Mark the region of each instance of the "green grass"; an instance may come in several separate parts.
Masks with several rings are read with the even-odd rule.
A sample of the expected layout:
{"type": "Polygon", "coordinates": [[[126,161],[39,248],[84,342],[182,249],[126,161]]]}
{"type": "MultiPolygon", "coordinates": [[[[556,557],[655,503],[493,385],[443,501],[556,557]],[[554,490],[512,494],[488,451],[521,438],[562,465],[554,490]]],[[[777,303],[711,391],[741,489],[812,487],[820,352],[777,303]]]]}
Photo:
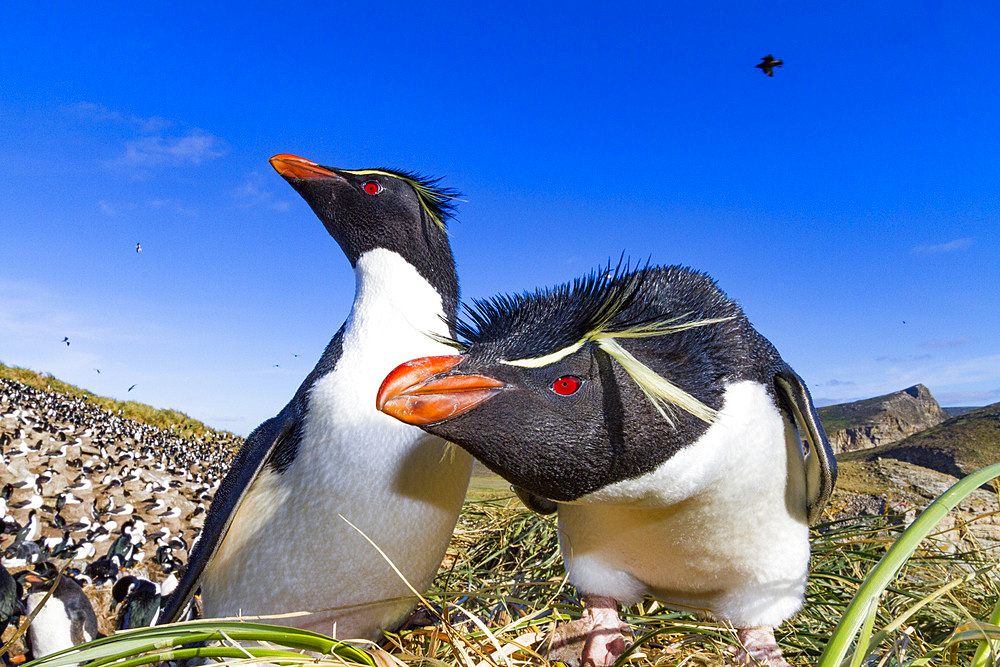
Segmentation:
{"type": "MultiPolygon", "coordinates": [[[[979,548],[950,554],[942,535],[925,536],[941,516],[968,490],[955,486],[906,531],[896,516],[876,516],[844,520],[819,526],[812,536],[812,565],[804,610],[777,630],[777,638],[792,665],[818,664],[822,667],[918,667],[955,664],[985,667],[989,653],[983,636],[1000,639],[1000,610],[994,555],[979,548]]],[[[544,639],[558,621],[578,617],[581,611],[575,592],[565,579],[557,549],[557,533],[553,518],[536,516],[513,501],[467,501],[445,562],[426,598],[441,620],[435,625],[388,635],[384,652],[362,644],[365,656],[341,654],[315,664],[351,663],[423,667],[494,667],[545,666],[544,639]]],[[[634,627],[636,643],[623,662],[648,667],[695,664],[723,665],[734,636],[729,627],[646,600],[623,611],[622,617],[634,627]]],[[[283,664],[299,664],[280,651],[305,645],[296,630],[224,625],[228,637],[243,629],[243,638],[266,637],[270,646],[257,648],[283,664]]],[[[89,655],[119,655],[117,665],[140,664],[141,660],[121,661],[140,652],[110,641],[89,655]]],[[[149,649],[156,643],[139,631],[125,636],[134,648],[141,639],[149,649]]],[[[231,661],[243,650],[224,643],[217,655],[231,661]]],[[[43,662],[31,667],[51,667],[81,660],[70,653],[59,662],[43,662]]],[[[179,650],[177,635],[168,643],[160,636],[159,652],[179,650]]],[[[204,622],[196,628],[203,633],[212,628],[212,622],[204,622]]],[[[964,484],[974,489],[981,480],[971,479],[964,484]]],[[[980,477],[1000,472],[999,466],[980,477]]]]}
{"type": "Polygon", "coordinates": [[[207,441],[221,439],[233,442],[234,447],[238,447],[242,439],[231,433],[210,428],[201,422],[179,411],[168,409],[157,409],[145,404],[132,401],[121,401],[96,395],[86,390],[64,382],[49,375],[22,368],[9,366],[0,363],[0,378],[16,381],[39,390],[60,393],[80,398],[98,407],[132,420],[153,426],[185,438],[196,438],[207,441]]]}

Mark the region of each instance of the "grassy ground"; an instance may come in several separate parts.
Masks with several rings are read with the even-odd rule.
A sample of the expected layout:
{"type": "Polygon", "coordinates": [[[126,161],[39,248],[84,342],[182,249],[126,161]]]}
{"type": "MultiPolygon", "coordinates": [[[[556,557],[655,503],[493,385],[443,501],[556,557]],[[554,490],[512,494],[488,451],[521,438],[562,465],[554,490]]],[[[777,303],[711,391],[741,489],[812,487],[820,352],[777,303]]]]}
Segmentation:
{"type": "MultiPolygon", "coordinates": [[[[426,598],[437,621],[388,636],[383,648],[361,657],[372,667],[497,667],[548,666],[545,641],[557,622],[579,617],[581,610],[575,591],[566,581],[557,547],[555,520],[529,512],[514,499],[467,501],[444,564],[426,598]]],[[[933,665],[969,664],[977,645],[973,642],[951,643],[976,619],[988,619],[998,600],[994,553],[974,547],[955,553],[939,534],[923,542],[880,598],[872,623],[874,634],[865,658],[850,667],[923,667],[933,665]]],[[[812,536],[812,570],[803,611],[779,628],[776,634],[788,660],[794,665],[815,664],[866,576],[904,529],[897,517],[878,516],[846,520],[819,526],[812,536]]],[[[726,649],[734,643],[732,629],[694,614],[669,609],[660,602],[648,599],[621,612],[634,631],[635,645],[621,663],[644,667],[668,667],[693,664],[720,666],[727,663],[726,649]]],[[[496,484],[487,479],[476,492],[497,493],[496,484]]],[[[271,645],[307,647],[272,640],[271,645]]],[[[233,647],[231,657],[238,658],[243,650],[233,647]]],[[[226,633],[236,638],[234,623],[226,633]]]]}
{"type": "MultiPolygon", "coordinates": [[[[412,664],[420,658],[462,666],[462,650],[475,654],[475,663],[504,664],[501,653],[514,663],[546,664],[541,656],[515,646],[529,644],[539,653],[556,620],[578,617],[581,611],[573,589],[564,579],[553,519],[528,513],[514,501],[467,502],[452,548],[449,566],[441,572],[428,598],[441,608],[451,623],[443,629],[414,631],[397,638],[396,655],[412,664]],[[441,637],[451,631],[452,639],[441,637]]],[[[874,628],[889,630],[877,645],[875,665],[902,665],[942,644],[956,627],[969,620],[988,616],[998,597],[992,555],[978,549],[949,554],[939,535],[914,555],[882,597],[874,628]],[[951,585],[945,594],[938,589],[951,585]]],[[[824,525],[814,533],[812,569],[804,611],[778,629],[777,636],[791,664],[815,663],[866,574],[903,530],[894,517],[867,517],[824,525]]],[[[633,626],[638,643],[630,661],[638,665],[722,664],[733,636],[729,628],[691,614],[669,609],[656,600],[646,600],[621,614],[633,626]]],[[[967,660],[975,646],[956,646],[956,652],[967,660]]]]}

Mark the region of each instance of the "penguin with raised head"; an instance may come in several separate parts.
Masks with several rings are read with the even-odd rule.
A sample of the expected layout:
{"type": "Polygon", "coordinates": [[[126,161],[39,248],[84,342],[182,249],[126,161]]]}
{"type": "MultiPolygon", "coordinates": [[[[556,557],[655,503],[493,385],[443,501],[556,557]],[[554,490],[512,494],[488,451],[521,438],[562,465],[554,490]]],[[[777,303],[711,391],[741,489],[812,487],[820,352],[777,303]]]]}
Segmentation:
{"type": "Polygon", "coordinates": [[[417,603],[410,590],[365,538],[370,538],[418,591],[429,587],[447,547],[467,489],[473,458],[439,438],[380,414],[371,401],[386,373],[408,358],[450,350],[439,340],[451,334],[447,321],[453,319],[458,300],[458,282],[445,226],[456,192],[412,173],[382,169],[344,170],[324,166],[284,153],[271,158],[271,165],[300,193],[341,247],[355,271],[356,293],[350,315],[289,403],[248,437],[216,494],[182,580],[160,616],[160,623],[176,621],[201,583],[203,617],[267,615],[307,611],[308,615],[270,620],[347,638],[373,638],[400,623],[417,603]]]}
{"type": "Polygon", "coordinates": [[[818,519],[835,481],[836,464],[804,383],[707,275],[680,267],[618,268],[551,289],[475,302],[456,327],[461,354],[417,359],[403,364],[387,376],[376,398],[380,410],[461,446],[516,486],[523,498],[557,508],[562,553],[569,578],[584,596],[584,618],[562,627],[555,635],[552,655],[560,660],[600,666],[611,664],[627,647],[615,603],[630,604],[645,595],[704,611],[735,626],[744,649],[755,658],[777,666],[785,664],[772,630],[802,607],[809,562],[809,522],[818,519]]]}

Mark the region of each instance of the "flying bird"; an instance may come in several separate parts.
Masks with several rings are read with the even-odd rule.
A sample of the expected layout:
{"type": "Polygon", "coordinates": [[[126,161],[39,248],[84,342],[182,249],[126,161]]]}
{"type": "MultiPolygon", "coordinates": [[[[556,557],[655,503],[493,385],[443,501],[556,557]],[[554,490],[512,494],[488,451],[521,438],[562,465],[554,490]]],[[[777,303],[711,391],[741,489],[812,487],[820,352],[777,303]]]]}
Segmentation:
{"type": "Polygon", "coordinates": [[[137,242],[135,247],[136,253],[138,253],[142,251],[141,244],[138,242],[137,242]]]}
{"type": "Polygon", "coordinates": [[[68,337],[64,337],[62,341],[61,342],[65,343],[68,347],[70,344],[70,342],[68,337]]]}
{"type": "Polygon", "coordinates": [[[685,607],[703,609],[736,627],[741,642],[755,659],[786,666],[772,629],[793,615],[803,603],[809,558],[809,522],[818,519],[835,481],[836,463],[804,383],[707,275],[680,267],[648,267],[634,271],[620,265],[609,278],[601,271],[553,289],[475,302],[455,325],[459,354],[415,359],[388,374],[375,400],[380,410],[463,447],[511,483],[530,508],[558,512],[560,545],[569,578],[584,597],[584,617],[560,628],[554,637],[552,659],[601,666],[611,665],[627,646],[615,604],[632,604],[645,594],[685,607]]]}
{"type": "Polygon", "coordinates": [[[773,55],[769,54],[761,59],[763,61],[754,67],[761,69],[763,73],[770,77],[773,77],[773,67],[783,67],[783,60],[773,58],[773,55]]]}
{"type": "Polygon", "coordinates": [[[130,392],[135,388],[136,384],[132,384],[128,389],[127,392],[130,392]]]}
{"type": "Polygon", "coordinates": [[[216,493],[184,575],[159,620],[176,621],[201,583],[203,618],[308,611],[306,615],[274,621],[328,633],[335,623],[339,637],[375,639],[382,629],[394,629],[418,602],[405,583],[361,534],[371,538],[417,590],[427,590],[449,543],[467,488],[472,462],[471,456],[377,411],[371,401],[386,373],[404,360],[424,354],[440,354],[450,349],[437,338],[451,334],[445,321],[454,317],[459,287],[445,226],[456,193],[414,173],[379,169],[347,170],[328,167],[284,153],[271,158],[271,164],[308,203],[343,250],[355,272],[356,294],[350,315],[288,404],[249,436],[216,493]]]}

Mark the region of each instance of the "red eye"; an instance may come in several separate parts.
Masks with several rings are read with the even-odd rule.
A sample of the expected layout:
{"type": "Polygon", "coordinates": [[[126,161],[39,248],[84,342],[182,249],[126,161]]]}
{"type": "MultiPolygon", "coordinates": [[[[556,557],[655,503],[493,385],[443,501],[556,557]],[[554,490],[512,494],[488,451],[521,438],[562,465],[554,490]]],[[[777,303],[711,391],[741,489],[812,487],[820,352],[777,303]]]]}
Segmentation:
{"type": "Polygon", "coordinates": [[[579,379],[574,376],[568,375],[559,378],[552,383],[551,390],[560,395],[570,395],[576,392],[579,388],[581,383],[579,379]]]}
{"type": "Polygon", "coordinates": [[[376,181],[368,181],[363,184],[364,191],[371,195],[376,195],[380,193],[383,189],[381,185],[376,181]]]}

